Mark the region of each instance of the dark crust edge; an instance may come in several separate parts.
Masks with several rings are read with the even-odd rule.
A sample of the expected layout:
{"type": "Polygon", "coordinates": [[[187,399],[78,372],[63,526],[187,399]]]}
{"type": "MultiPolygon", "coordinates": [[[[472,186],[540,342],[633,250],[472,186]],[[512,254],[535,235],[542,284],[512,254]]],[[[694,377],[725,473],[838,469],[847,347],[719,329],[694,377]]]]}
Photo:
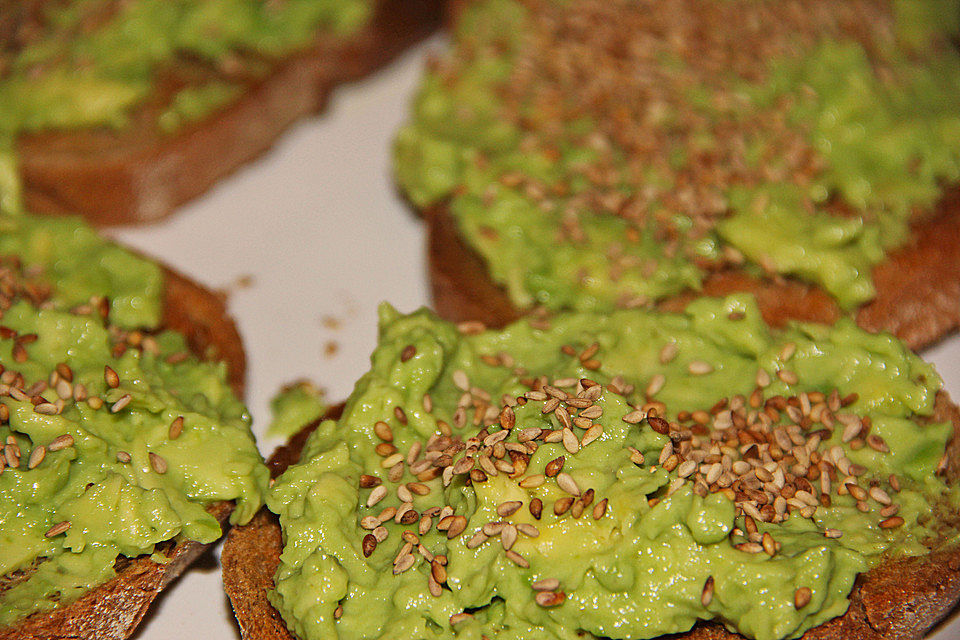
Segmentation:
{"type": "MultiPolygon", "coordinates": [[[[867,331],[890,331],[914,350],[930,345],[960,327],[960,190],[953,190],[939,202],[933,215],[911,225],[912,236],[908,244],[892,252],[872,270],[877,297],[856,312],[857,323],[867,331]]],[[[427,208],[422,212],[428,227],[428,267],[434,307],[441,317],[455,322],[478,321],[490,327],[500,327],[520,317],[525,311],[514,305],[503,288],[491,279],[483,259],[464,239],[445,202],[427,208]]],[[[783,326],[789,319],[833,324],[842,314],[833,298],[819,287],[789,278],[758,279],[741,270],[727,270],[708,274],[702,289],[662,301],[658,306],[669,311],[680,311],[692,300],[700,296],[722,296],[746,291],[755,295],[764,319],[773,326],[783,326]]]]}
{"type": "Polygon", "coordinates": [[[99,129],[23,135],[18,142],[26,208],[41,213],[79,213],[95,224],[105,225],[153,222],[171,213],[175,207],[207,191],[216,182],[267,150],[287,128],[303,116],[321,111],[335,85],[360,78],[391,61],[404,50],[439,27],[443,0],[378,0],[371,21],[349,39],[323,37],[312,46],[281,61],[264,80],[247,87],[240,98],[227,107],[168,137],[138,136],[136,130],[114,135],[99,129]]]}
{"type": "MultiPolygon", "coordinates": [[[[888,560],[859,577],[850,596],[850,606],[844,615],[811,629],[802,636],[803,640],[884,640],[892,638],[918,638],[949,613],[960,599],[960,546],[937,548],[926,556],[888,560]]],[[[221,558],[225,589],[231,601],[243,640],[297,640],[267,598],[267,590],[273,589],[273,578],[282,548],[282,536],[277,517],[263,508],[248,525],[233,528],[228,535],[221,558]]],[[[960,409],[952,403],[945,391],[937,394],[934,416],[929,421],[950,421],[953,425],[953,436],[947,448],[946,479],[955,483],[960,477],[960,409]]],[[[268,463],[274,478],[299,458],[306,438],[319,425],[317,421],[308,425],[274,453],[268,463]]],[[[728,631],[717,622],[703,622],[687,632],[663,637],[675,640],[743,640],[742,636],[728,631]]],[[[333,409],[326,417],[337,418],[342,410],[342,406],[333,409]]]]}
{"type": "MultiPolygon", "coordinates": [[[[0,630],[0,640],[75,638],[117,640],[130,637],[158,594],[176,578],[211,545],[192,541],[178,541],[162,550],[170,561],[163,565],[155,563],[146,555],[123,562],[116,577],[94,588],[69,605],[29,616],[12,626],[0,630]]],[[[162,327],[180,332],[186,337],[191,349],[200,357],[225,360],[228,368],[228,381],[235,392],[242,397],[244,386],[245,360],[239,333],[222,300],[212,292],[171,269],[163,267],[164,282],[162,327]]],[[[232,502],[221,501],[210,505],[207,510],[225,527],[234,507],[232,502]]]]}

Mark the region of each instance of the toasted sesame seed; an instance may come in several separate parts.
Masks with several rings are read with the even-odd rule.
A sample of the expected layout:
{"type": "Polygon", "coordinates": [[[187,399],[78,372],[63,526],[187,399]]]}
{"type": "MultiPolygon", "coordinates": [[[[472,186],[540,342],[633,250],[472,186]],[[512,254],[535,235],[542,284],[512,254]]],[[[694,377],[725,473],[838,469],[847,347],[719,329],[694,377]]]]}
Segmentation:
{"type": "Polygon", "coordinates": [[[659,360],[661,364],[667,364],[674,359],[678,352],[678,345],[674,342],[667,342],[661,349],[659,355],[659,360]]]}
{"type": "Polygon", "coordinates": [[[389,532],[386,527],[380,525],[373,529],[371,533],[374,536],[378,543],[382,542],[388,538],[389,532]]]}
{"type": "Polygon", "coordinates": [[[580,447],[585,447],[599,438],[603,433],[603,427],[599,424],[595,424],[588,428],[580,442],[580,447]]]}
{"type": "Polygon", "coordinates": [[[400,357],[402,364],[408,361],[416,355],[416,347],[412,344],[407,344],[401,352],[400,357]]]}
{"type": "Polygon", "coordinates": [[[563,468],[565,461],[565,456],[560,456],[547,463],[545,467],[545,475],[548,477],[555,477],[563,468]]]}
{"type": "Polygon", "coordinates": [[[531,514],[535,519],[540,520],[543,506],[541,498],[535,498],[528,504],[528,509],[531,514]]]}
{"type": "Polygon", "coordinates": [[[359,488],[371,488],[380,485],[382,481],[379,477],[371,475],[364,474],[359,477],[359,488]]]}
{"type": "Polygon", "coordinates": [[[463,613],[455,614],[450,617],[449,621],[452,627],[466,620],[472,619],[474,617],[470,614],[465,612],[463,613]]]}
{"type": "Polygon", "coordinates": [[[523,504],[522,501],[507,501],[498,505],[496,511],[499,516],[504,517],[508,517],[512,515],[521,508],[523,504]]]}
{"type": "Polygon", "coordinates": [[[467,548],[474,549],[478,547],[488,540],[490,538],[482,531],[477,531],[468,541],[466,544],[467,548]]]}
{"type": "Polygon", "coordinates": [[[534,475],[525,477],[518,483],[520,487],[527,488],[527,489],[534,488],[541,486],[545,483],[545,476],[542,474],[538,474],[534,475]]]}
{"type": "Polygon", "coordinates": [[[656,374],[650,380],[645,390],[646,397],[653,397],[664,387],[666,380],[665,376],[662,374],[656,374]]]}
{"type": "Polygon", "coordinates": [[[393,442],[393,435],[392,430],[388,423],[381,421],[377,421],[374,425],[374,434],[384,442],[393,442]]]}
{"type": "Polygon", "coordinates": [[[807,587],[799,587],[794,594],[794,605],[797,610],[801,609],[808,605],[811,599],[812,595],[811,589],[807,587]]]}
{"type": "Polygon", "coordinates": [[[407,553],[400,557],[399,561],[394,565],[393,572],[394,575],[399,575],[410,569],[415,564],[415,557],[411,554],[407,553]]]}
{"type": "Polygon", "coordinates": [[[564,428],[562,434],[562,442],[565,449],[571,454],[575,454],[579,451],[580,447],[579,439],[575,435],[572,430],[568,428],[564,428]]]}
{"type": "Polygon", "coordinates": [[[132,398],[130,394],[125,394],[113,404],[110,408],[110,413],[116,413],[120,411],[124,408],[131,402],[132,398]]]}
{"type": "Polygon", "coordinates": [[[503,527],[500,536],[501,540],[501,544],[504,550],[510,550],[515,543],[518,537],[518,533],[516,528],[513,524],[508,524],[503,527]]]}
{"type": "Polygon", "coordinates": [[[554,503],[553,511],[555,515],[560,516],[567,512],[574,503],[575,498],[568,496],[557,499],[554,503]]]}
{"type": "Polygon", "coordinates": [[[169,427],[168,431],[168,435],[169,439],[174,440],[178,438],[181,434],[183,430],[184,420],[183,416],[179,416],[173,420],[169,427]]]}
{"type": "Polygon", "coordinates": [[[379,484],[373,488],[367,500],[366,504],[367,508],[372,507],[381,501],[387,494],[387,487],[381,484],[379,484]]]}
{"type": "Polygon", "coordinates": [[[564,592],[560,591],[540,591],[535,595],[535,600],[539,606],[546,607],[554,607],[562,604],[566,597],[564,592]]]}
{"type": "Polygon", "coordinates": [[[713,576],[708,576],[702,589],[701,596],[701,604],[705,607],[709,606],[713,598],[714,590],[714,580],[713,576]]]}
{"type": "Polygon", "coordinates": [[[834,539],[842,537],[842,531],[832,528],[828,528],[823,531],[825,537],[834,539]]]}
{"type": "Polygon", "coordinates": [[[467,523],[466,517],[462,516],[453,516],[454,520],[450,525],[447,531],[447,538],[452,539],[460,535],[465,530],[467,523]]]}
{"type": "Polygon", "coordinates": [[[547,578],[536,581],[531,584],[531,588],[536,591],[554,591],[560,587],[560,581],[556,578],[547,578]]]}
{"type": "MultiPolygon", "coordinates": [[[[580,417],[592,420],[599,418],[603,412],[603,408],[599,405],[591,405],[580,412],[580,417]]],[[[591,389],[595,388],[598,389],[601,387],[592,387],[591,389]]]]}
{"type": "Polygon", "coordinates": [[[48,452],[55,452],[74,445],[74,437],[69,434],[63,434],[55,438],[47,447],[48,452]]]}
{"type": "Polygon", "coordinates": [[[640,409],[636,409],[623,416],[622,420],[629,424],[636,424],[642,421],[646,417],[646,413],[640,409]]]}
{"type": "Polygon", "coordinates": [[[540,532],[538,528],[531,524],[527,523],[519,523],[515,525],[518,532],[523,534],[528,537],[533,538],[539,537],[540,532]]]}
{"type": "Polygon", "coordinates": [[[575,480],[568,473],[560,472],[556,477],[557,485],[564,491],[574,496],[579,496],[581,492],[575,480]]]}
{"type": "Polygon", "coordinates": [[[42,444],[32,451],[28,461],[28,469],[34,469],[43,461],[46,455],[46,449],[42,444]]]}
{"type": "Polygon", "coordinates": [[[71,528],[71,521],[63,521],[54,525],[47,530],[44,535],[48,538],[54,537],[61,534],[65,532],[71,528]]]}
{"type": "Polygon", "coordinates": [[[879,522],[879,527],[882,529],[890,529],[899,527],[904,524],[904,519],[899,516],[891,516],[879,522]]]}
{"type": "Polygon", "coordinates": [[[604,498],[594,506],[592,513],[593,518],[597,520],[601,519],[606,513],[608,503],[608,499],[604,498]]]}
{"type": "Polygon", "coordinates": [[[364,557],[369,557],[373,552],[376,548],[378,543],[377,540],[373,534],[367,534],[363,537],[361,546],[364,557]]]}
{"type": "Polygon", "coordinates": [[[695,360],[690,362],[687,367],[689,372],[693,375],[706,375],[714,371],[714,369],[712,365],[704,361],[695,360]]]}
{"type": "Polygon", "coordinates": [[[452,375],[452,379],[455,386],[462,391],[469,391],[470,387],[469,376],[461,369],[456,369],[452,375]]]}
{"type": "Polygon", "coordinates": [[[43,402],[34,406],[34,412],[38,414],[45,415],[57,415],[60,411],[58,407],[54,404],[47,402],[43,402]]]}
{"type": "Polygon", "coordinates": [[[400,453],[394,453],[386,458],[380,462],[380,467],[387,469],[402,463],[404,459],[404,455],[400,453]]]}
{"type": "Polygon", "coordinates": [[[529,568],[529,562],[519,554],[512,550],[508,550],[505,552],[505,556],[518,566],[522,568],[529,568]]]}
{"type": "Polygon", "coordinates": [[[122,451],[117,451],[116,457],[118,461],[125,464],[130,462],[132,459],[129,453],[122,451]]]}
{"type": "Polygon", "coordinates": [[[165,459],[159,455],[153,452],[149,452],[148,457],[149,457],[150,465],[155,472],[162,475],[166,473],[168,469],[168,465],[165,459]]]}
{"type": "Polygon", "coordinates": [[[104,379],[106,383],[109,388],[117,388],[120,383],[120,379],[118,374],[109,365],[105,365],[104,370],[104,379]]]}
{"type": "Polygon", "coordinates": [[[779,369],[776,373],[777,377],[783,382],[788,385],[793,385],[797,384],[798,380],[797,374],[789,370],[783,369],[779,369]]]}

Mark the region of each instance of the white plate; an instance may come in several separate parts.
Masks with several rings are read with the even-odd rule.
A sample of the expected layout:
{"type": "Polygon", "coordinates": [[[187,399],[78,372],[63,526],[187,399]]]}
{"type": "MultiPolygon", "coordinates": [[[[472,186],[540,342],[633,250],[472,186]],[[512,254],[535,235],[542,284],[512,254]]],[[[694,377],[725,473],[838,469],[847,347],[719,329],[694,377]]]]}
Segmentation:
{"type": "MultiPolygon", "coordinates": [[[[369,354],[375,344],[376,308],[383,299],[406,312],[428,303],[423,227],[398,196],[390,175],[390,140],[403,122],[427,52],[441,43],[435,39],[366,81],[339,89],[323,116],[301,123],[283,138],[272,151],[160,225],[117,230],[114,237],[161,259],[208,286],[231,288],[230,305],[244,339],[248,359],[247,398],[262,452],[266,455],[281,443],[263,433],[270,417],[268,402],[282,384],[306,376],[327,389],[330,400],[343,399],[367,367],[369,354]],[[236,286],[237,280],[251,275],[250,286],[236,286]]],[[[187,573],[161,600],[137,639],[202,638],[209,640],[235,640],[239,635],[221,586],[219,570],[212,561],[187,573]]],[[[960,398],[960,337],[956,336],[924,355],[935,362],[954,398],[960,398]]],[[[959,619],[932,636],[938,640],[960,638],[959,619]]]]}

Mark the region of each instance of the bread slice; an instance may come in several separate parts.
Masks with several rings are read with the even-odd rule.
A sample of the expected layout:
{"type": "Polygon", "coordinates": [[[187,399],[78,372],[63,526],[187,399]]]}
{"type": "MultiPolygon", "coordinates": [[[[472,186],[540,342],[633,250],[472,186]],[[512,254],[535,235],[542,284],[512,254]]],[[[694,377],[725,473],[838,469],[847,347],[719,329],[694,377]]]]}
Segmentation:
{"type": "MultiPolygon", "coordinates": [[[[0,630],[0,640],[31,639],[81,638],[111,640],[126,638],[132,634],[161,590],[179,576],[209,545],[187,540],[169,542],[156,549],[170,560],[167,564],[159,564],[144,556],[130,559],[119,557],[115,566],[117,574],[113,579],[96,587],[69,605],[29,616],[16,625],[0,630]]],[[[164,267],[163,313],[161,326],[183,334],[194,353],[200,357],[225,360],[228,370],[228,381],[235,392],[242,396],[244,388],[245,361],[240,335],[222,300],[212,292],[168,267],[164,267]]],[[[208,510],[225,527],[234,504],[221,501],[211,505],[208,510]]]]}
{"type": "MultiPolygon", "coordinates": [[[[891,253],[872,270],[877,296],[856,312],[857,323],[868,331],[890,331],[914,350],[927,346],[960,327],[960,191],[955,190],[939,202],[935,215],[913,224],[911,242],[891,253]]],[[[434,307],[440,316],[455,322],[479,321],[490,327],[502,327],[528,311],[515,306],[504,289],[490,277],[482,257],[464,240],[446,206],[441,203],[423,211],[428,230],[428,266],[434,307]]],[[[739,269],[712,272],[705,280],[701,290],[661,301],[659,307],[677,312],[698,295],[723,296],[736,292],[749,292],[755,295],[765,320],[773,326],[781,326],[790,319],[828,323],[836,321],[842,313],[835,300],[820,287],[789,278],[759,279],[739,269]]]]}
{"type": "MultiPolygon", "coordinates": [[[[886,260],[873,267],[872,278],[877,296],[855,312],[858,325],[870,331],[890,331],[915,350],[932,344],[960,327],[960,185],[952,185],[937,204],[911,225],[911,240],[886,255],[886,260]]],[[[462,236],[446,202],[441,201],[419,208],[428,228],[428,270],[434,307],[441,317],[455,322],[478,321],[490,327],[501,327],[532,310],[518,308],[510,298],[505,288],[491,278],[484,260],[462,236]]],[[[777,275],[760,278],[735,267],[707,274],[700,291],[690,291],[659,302],[657,307],[676,312],[697,296],[722,296],[737,292],[751,292],[757,297],[765,320],[773,326],[781,326],[790,319],[832,323],[843,313],[834,298],[820,287],[796,278],[777,275]]],[[[461,16],[473,4],[472,0],[452,0],[448,6],[447,25],[454,30],[461,16]]]]}
{"type": "MultiPolygon", "coordinates": [[[[803,635],[803,640],[882,640],[892,638],[919,638],[950,611],[960,599],[960,545],[940,547],[926,556],[888,560],[859,577],[850,596],[850,606],[844,615],[812,629],[803,635]]],[[[273,588],[273,578],[283,546],[281,530],[276,516],[264,508],[250,522],[229,532],[221,557],[224,585],[235,612],[243,640],[297,640],[267,598],[267,591],[273,588]]],[[[947,448],[947,465],[944,473],[948,482],[955,483],[960,479],[960,410],[944,392],[939,392],[931,421],[953,423],[953,436],[947,448]]],[[[298,460],[306,439],[320,422],[316,421],[307,425],[286,444],[275,452],[268,462],[272,477],[276,477],[298,460]]],[[[728,631],[719,623],[700,623],[688,632],[670,636],[671,640],[735,640],[743,637],[728,631]]],[[[342,409],[342,405],[331,410],[324,418],[336,419],[342,409]]]]}
{"type": "Polygon", "coordinates": [[[261,80],[248,80],[241,96],[228,106],[167,136],[157,129],[157,116],[184,80],[171,72],[158,80],[157,93],[132,115],[130,126],[118,131],[105,128],[46,132],[21,136],[17,143],[26,209],[40,213],[80,213],[95,224],[143,223],[159,219],[183,203],[205,192],[216,182],[269,148],[282,132],[296,120],[321,109],[335,85],[361,77],[390,61],[408,46],[434,31],[439,24],[442,0],[375,0],[372,18],[360,31],[345,39],[322,35],[311,47],[275,63],[261,80]]]}

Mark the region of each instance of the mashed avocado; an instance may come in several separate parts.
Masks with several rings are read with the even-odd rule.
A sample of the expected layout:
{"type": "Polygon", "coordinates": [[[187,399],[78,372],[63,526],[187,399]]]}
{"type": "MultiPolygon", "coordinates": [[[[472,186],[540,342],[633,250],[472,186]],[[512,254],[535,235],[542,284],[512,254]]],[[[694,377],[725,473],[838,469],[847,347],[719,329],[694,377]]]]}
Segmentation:
{"type": "Polygon", "coordinates": [[[935,511],[957,498],[936,474],[952,425],[926,422],[941,384],[936,372],[888,335],[868,335],[846,319],[831,327],[799,324],[778,332],[765,327],[751,298],[694,301],[683,315],[635,311],[563,314],[548,320],[527,319],[498,332],[459,330],[424,310],[404,317],[385,304],[381,309],[380,342],[338,421],[323,421],[305,445],[300,463],[289,468],[268,491],[267,506],[279,516],[285,544],[270,599],[299,639],[344,638],[578,638],[581,631],[600,637],[638,639],[685,631],[698,620],[714,620],[758,640],[790,637],[845,612],[855,576],[890,554],[924,554],[930,545],[956,541],[956,532],[940,524],[935,511]]]}
{"type": "MultiPolygon", "coordinates": [[[[0,628],[30,614],[69,602],[115,575],[114,562],[119,554],[130,557],[154,553],[157,543],[180,538],[210,542],[221,536],[220,524],[205,508],[218,500],[236,501],[231,522],[246,523],[261,505],[268,475],[252,439],[247,411],[227,385],[225,364],[197,361],[179,334],[155,331],[159,319],[161,276],[158,267],[100,238],[77,219],[50,220],[0,214],[0,574],[0,628]]],[[[154,558],[162,563],[167,557],[160,552],[154,558]]]]}
{"type": "Polygon", "coordinates": [[[960,5],[956,0],[902,0],[875,2],[717,0],[691,5],[670,0],[584,0],[579,2],[494,0],[468,4],[459,20],[452,50],[433,64],[416,99],[412,122],[398,134],[395,151],[396,177],[408,196],[420,206],[446,199],[461,232],[517,306],[595,310],[639,306],[698,287],[709,272],[730,267],[790,275],[820,285],[849,310],[873,298],[871,267],[908,238],[910,220],[929,211],[947,184],[960,180],[960,55],[945,34],[955,32],[960,5]]]}

